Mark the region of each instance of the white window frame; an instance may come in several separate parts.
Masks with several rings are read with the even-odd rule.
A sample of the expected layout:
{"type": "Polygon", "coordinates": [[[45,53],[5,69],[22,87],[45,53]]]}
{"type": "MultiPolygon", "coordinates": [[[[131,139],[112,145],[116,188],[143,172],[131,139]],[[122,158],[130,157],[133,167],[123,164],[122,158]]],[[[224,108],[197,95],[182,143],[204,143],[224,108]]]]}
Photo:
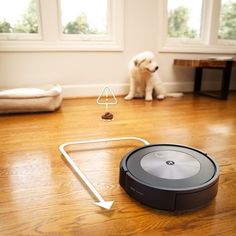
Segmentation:
{"type": "Polygon", "coordinates": [[[196,39],[176,38],[168,38],[167,33],[168,22],[167,1],[165,0],[159,0],[158,11],[159,19],[163,19],[159,23],[159,33],[160,37],[158,43],[158,50],[161,52],[191,53],[215,53],[232,54],[236,53],[236,40],[222,40],[218,39],[219,18],[220,14],[221,4],[221,0],[203,0],[202,19],[200,35],[200,38],[196,39]]]}
{"type": "Polygon", "coordinates": [[[36,0],[40,3],[38,3],[40,15],[40,26],[41,38],[32,40],[22,40],[18,38],[14,40],[0,40],[0,51],[123,51],[124,45],[124,0],[108,0],[108,8],[109,12],[108,15],[109,19],[108,30],[108,35],[66,35],[62,33],[61,26],[60,0],[36,0]]]}

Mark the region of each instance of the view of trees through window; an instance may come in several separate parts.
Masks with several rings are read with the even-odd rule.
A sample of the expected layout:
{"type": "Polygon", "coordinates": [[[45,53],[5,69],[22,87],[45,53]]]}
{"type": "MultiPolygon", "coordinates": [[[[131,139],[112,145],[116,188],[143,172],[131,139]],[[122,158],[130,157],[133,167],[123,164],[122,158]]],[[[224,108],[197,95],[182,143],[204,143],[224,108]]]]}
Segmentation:
{"type": "Polygon", "coordinates": [[[62,30],[64,34],[107,34],[107,0],[61,0],[61,12],[62,30]]]}
{"type": "MultiPolygon", "coordinates": [[[[201,19],[202,1],[175,0],[174,0],[168,0],[168,37],[175,38],[196,38],[200,37],[201,19]]],[[[219,24],[218,38],[226,40],[236,40],[236,0],[221,0],[220,25],[219,24]]]]}
{"type": "Polygon", "coordinates": [[[221,39],[236,40],[236,0],[221,0],[221,6],[220,25],[218,34],[218,38],[221,39]]]}
{"type": "MultiPolygon", "coordinates": [[[[61,9],[61,16],[62,32],[65,34],[107,34],[107,14],[108,0],[62,0],[60,1],[61,9]],[[99,4],[96,4],[96,8],[92,7],[99,1],[99,4]]],[[[201,30],[202,0],[195,1],[183,0],[168,0],[168,37],[175,38],[199,38],[201,30]]],[[[37,5],[36,0],[0,0],[0,33],[38,33],[38,26],[37,5]]],[[[221,0],[221,7],[219,23],[218,38],[226,40],[236,40],[236,0],[221,0]]]]}
{"type": "Polygon", "coordinates": [[[0,33],[38,33],[38,22],[36,0],[23,0],[19,1],[15,0],[0,0],[0,33]]]}
{"type": "MultiPolygon", "coordinates": [[[[107,34],[107,0],[61,0],[62,30],[64,34],[107,34]],[[92,7],[96,5],[96,8],[92,7]],[[96,2],[99,1],[99,4],[96,2]]],[[[38,33],[38,24],[37,7],[36,0],[0,0],[0,33],[38,33]],[[12,6],[15,6],[13,10],[12,6]]]]}
{"type": "Polygon", "coordinates": [[[95,28],[90,28],[90,26],[88,22],[87,16],[83,11],[74,21],[70,21],[63,26],[63,33],[68,34],[98,34],[98,30],[95,28]]]}
{"type": "Polygon", "coordinates": [[[189,13],[189,9],[183,6],[181,6],[177,8],[176,9],[169,12],[168,23],[168,36],[171,37],[177,38],[181,37],[196,38],[197,36],[197,31],[194,29],[189,27],[188,25],[189,13]]]}
{"type": "Polygon", "coordinates": [[[168,37],[177,38],[196,38],[200,37],[201,20],[202,6],[202,1],[200,0],[196,1],[182,0],[168,0],[168,37]]]}

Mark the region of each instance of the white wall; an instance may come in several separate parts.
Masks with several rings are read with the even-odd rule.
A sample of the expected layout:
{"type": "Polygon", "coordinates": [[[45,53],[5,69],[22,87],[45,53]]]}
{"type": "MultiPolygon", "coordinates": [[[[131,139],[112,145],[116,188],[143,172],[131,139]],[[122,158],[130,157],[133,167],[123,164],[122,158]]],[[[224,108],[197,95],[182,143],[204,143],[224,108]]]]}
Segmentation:
{"type": "MultiPolygon", "coordinates": [[[[130,59],[136,54],[145,50],[153,50],[158,56],[160,67],[160,74],[168,89],[171,90],[192,91],[193,85],[194,70],[190,68],[183,68],[173,67],[173,58],[192,58],[207,57],[212,55],[163,53],[158,53],[158,20],[157,9],[158,5],[156,0],[125,0],[124,51],[120,52],[60,52],[0,52],[0,87],[13,87],[34,86],[53,83],[59,83],[64,87],[64,96],[85,96],[98,95],[105,84],[111,85],[116,94],[126,94],[128,87],[128,64],[130,59]]],[[[230,88],[236,89],[236,74],[234,69],[230,88]]],[[[216,80],[210,80],[210,86],[217,86],[216,80]]]]}

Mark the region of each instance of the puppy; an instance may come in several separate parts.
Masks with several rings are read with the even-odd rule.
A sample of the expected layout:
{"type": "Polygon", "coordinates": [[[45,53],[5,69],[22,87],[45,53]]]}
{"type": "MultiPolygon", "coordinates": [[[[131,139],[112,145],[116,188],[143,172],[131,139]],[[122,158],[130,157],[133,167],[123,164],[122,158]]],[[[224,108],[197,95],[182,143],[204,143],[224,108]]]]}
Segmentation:
{"type": "Polygon", "coordinates": [[[125,98],[125,100],[130,100],[134,98],[141,98],[145,97],[145,101],[150,101],[153,99],[152,95],[154,90],[156,98],[161,100],[165,98],[166,96],[179,97],[183,95],[182,93],[167,93],[165,89],[157,71],[159,67],[156,61],[153,53],[149,51],[141,53],[134,57],[131,61],[129,66],[130,78],[130,87],[128,95],[125,98]]]}

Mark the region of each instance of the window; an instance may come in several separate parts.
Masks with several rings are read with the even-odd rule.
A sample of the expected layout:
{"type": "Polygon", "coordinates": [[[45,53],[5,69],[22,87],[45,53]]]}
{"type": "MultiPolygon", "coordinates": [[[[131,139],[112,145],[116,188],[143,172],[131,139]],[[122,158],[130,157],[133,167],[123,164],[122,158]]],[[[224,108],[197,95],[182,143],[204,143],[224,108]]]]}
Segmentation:
{"type": "Polygon", "coordinates": [[[168,37],[175,38],[200,38],[201,28],[202,3],[202,1],[200,0],[196,1],[182,0],[175,1],[177,0],[169,0],[168,3],[168,37]]]}
{"type": "Polygon", "coordinates": [[[108,32],[108,27],[107,6],[107,0],[61,0],[61,23],[62,27],[61,29],[63,34],[94,35],[106,35],[108,32]],[[95,5],[96,3],[96,7],[90,7],[95,5]]]}
{"type": "Polygon", "coordinates": [[[221,4],[220,21],[219,29],[218,33],[218,37],[219,39],[230,40],[236,40],[236,0],[221,0],[221,4]]]}
{"type": "Polygon", "coordinates": [[[208,53],[226,53],[231,54],[236,53],[236,0],[215,0],[211,1],[207,0],[199,0],[195,1],[183,0],[159,0],[159,15],[162,20],[159,24],[160,34],[159,45],[160,51],[167,52],[185,52],[208,53]]]}
{"type": "Polygon", "coordinates": [[[9,40],[14,39],[28,39],[39,38],[39,25],[38,6],[38,2],[35,0],[23,0],[19,1],[11,0],[0,0],[0,38],[9,40]]]}
{"type": "Polygon", "coordinates": [[[56,0],[52,1],[46,0],[0,0],[0,51],[47,51],[54,50],[58,51],[62,50],[83,51],[119,51],[123,50],[123,22],[124,0],[56,0]]]}

